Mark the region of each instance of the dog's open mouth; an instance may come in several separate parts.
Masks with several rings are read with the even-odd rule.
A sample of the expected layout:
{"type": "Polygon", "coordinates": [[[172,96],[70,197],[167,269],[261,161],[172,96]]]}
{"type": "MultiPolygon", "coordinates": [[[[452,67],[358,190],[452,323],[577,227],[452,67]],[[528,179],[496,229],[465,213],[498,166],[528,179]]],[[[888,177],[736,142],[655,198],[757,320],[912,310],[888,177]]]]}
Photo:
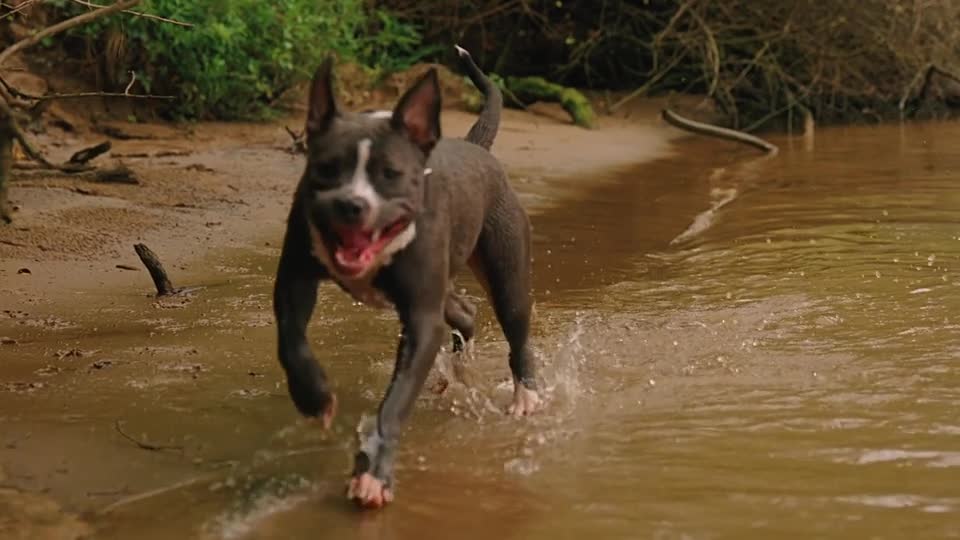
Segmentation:
{"type": "Polygon", "coordinates": [[[402,218],[382,228],[372,231],[366,231],[359,227],[342,227],[335,230],[336,242],[333,251],[334,259],[341,272],[350,276],[359,276],[367,272],[387,246],[404,231],[410,223],[410,218],[402,218]]]}

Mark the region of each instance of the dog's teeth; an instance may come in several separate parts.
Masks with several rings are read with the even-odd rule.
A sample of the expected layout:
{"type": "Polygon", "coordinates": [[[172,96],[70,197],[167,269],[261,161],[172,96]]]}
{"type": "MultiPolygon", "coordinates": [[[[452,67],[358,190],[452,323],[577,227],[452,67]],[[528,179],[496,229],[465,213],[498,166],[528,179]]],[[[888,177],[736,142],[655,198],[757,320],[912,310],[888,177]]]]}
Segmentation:
{"type": "Polygon", "coordinates": [[[375,242],[378,240],[381,234],[381,231],[382,230],[378,229],[374,231],[372,235],[372,241],[375,242]]]}

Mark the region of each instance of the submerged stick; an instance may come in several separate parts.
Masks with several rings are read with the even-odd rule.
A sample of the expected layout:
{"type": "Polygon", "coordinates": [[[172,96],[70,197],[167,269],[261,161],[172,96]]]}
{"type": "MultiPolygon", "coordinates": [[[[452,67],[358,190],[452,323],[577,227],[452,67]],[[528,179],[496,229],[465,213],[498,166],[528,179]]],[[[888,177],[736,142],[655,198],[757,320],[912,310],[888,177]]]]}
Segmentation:
{"type": "Polygon", "coordinates": [[[122,429],[120,421],[116,419],[114,426],[116,431],[124,438],[137,446],[138,448],[149,451],[157,451],[172,450],[181,451],[184,449],[180,446],[170,445],[156,445],[143,442],[131,436],[122,429]]]}
{"type": "Polygon", "coordinates": [[[771,155],[776,154],[779,150],[777,146],[760,138],[741,131],[712,125],[691,120],[683,117],[667,109],[662,110],[662,118],[668,123],[676,127],[693,133],[715,137],[752,146],[766,152],[771,155]]]}
{"type": "Polygon", "coordinates": [[[135,250],[140,259],[149,272],[157,290],[157,296],[160,297],[172,295],[178,292],[173,286],[157,256],[145,244],[139,243],[134,246],[135,250]]]}

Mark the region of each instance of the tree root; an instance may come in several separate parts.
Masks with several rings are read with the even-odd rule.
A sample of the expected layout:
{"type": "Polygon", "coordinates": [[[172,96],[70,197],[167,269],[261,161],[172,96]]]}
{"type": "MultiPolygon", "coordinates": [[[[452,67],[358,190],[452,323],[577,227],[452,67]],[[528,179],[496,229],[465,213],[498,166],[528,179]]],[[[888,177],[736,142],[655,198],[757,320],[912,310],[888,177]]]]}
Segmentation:
{"type": "Polygon", "coordinates": [[[762,139],[744,132],[694,121],[681,116],[665,108],[662,112],[663,119],[668,123],[676,127],[696,134],[705,135],[748,145],[761,150],[770,155],[774,155],[780,150],[777,146],[762,139]]]}

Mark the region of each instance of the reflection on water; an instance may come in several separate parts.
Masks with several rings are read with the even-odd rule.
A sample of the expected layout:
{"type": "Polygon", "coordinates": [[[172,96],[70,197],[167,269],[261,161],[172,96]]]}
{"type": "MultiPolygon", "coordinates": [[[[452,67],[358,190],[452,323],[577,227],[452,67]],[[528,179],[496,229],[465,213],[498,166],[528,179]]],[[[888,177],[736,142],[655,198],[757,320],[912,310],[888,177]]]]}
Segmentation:
{"type": "MultiPolygon", "coordinates": [[[[548,413],[520,422],[494,412],[510,399],[505,346],[486,306],[470,371],[475,388],[423,395],[408,431],[399,466],[399,501],[384,513],[360,514],[341,501],[356,424],[374,408],[389,375],[396,325],[391,315],[355,307],[333,289],[324,290],[311,335],[340,389],[343,412],[332,434],[322,434],[297,421],[275,368],[268,296],[275,251],[229,255],[231,267],[183,309],[155,310],[133,295],[97,314],[97,328],[65,329],[54,338],[27,333],[3,380],[41,381],[46,388],[0,395],[6,432],[31,435],[0,454],[17,474],[36,473],[38,486],[52,485],[74,509],[95,509],[120,498],[122,505],[88,517],[104,537],[317,538],[581,538],[960,537],[960,383],[956,280],[960,254],[959,125],[929,125],[831,130],[818,133],[815,150],[795,149],[789,140],[776,158],[764,161],[712,141],[683,140],[683,157],[602,176],[535,215],[538,346],[550,400],[548,413]],[[144,453],[111,431],[117,417],[133,432],[180,450],[144,453]],[[50,362],[61,371],[45,378],[35,374],[37,360],[68,346],[100,351],[50,362]],[[186,480],[182,487],[127,501],[122,497],[186,480]],[[41,474],[60,464],[69,483],[41,474]],[[89,492],[122,489],[101,504],[89,492]],[[45,451],[53,441],[70,454],[45,451]]],[[[539,182],[540,198],[550,198],[550,180],[539,182]]],[[[90,320],[79,309],[65,320],[90,320]]]]}

